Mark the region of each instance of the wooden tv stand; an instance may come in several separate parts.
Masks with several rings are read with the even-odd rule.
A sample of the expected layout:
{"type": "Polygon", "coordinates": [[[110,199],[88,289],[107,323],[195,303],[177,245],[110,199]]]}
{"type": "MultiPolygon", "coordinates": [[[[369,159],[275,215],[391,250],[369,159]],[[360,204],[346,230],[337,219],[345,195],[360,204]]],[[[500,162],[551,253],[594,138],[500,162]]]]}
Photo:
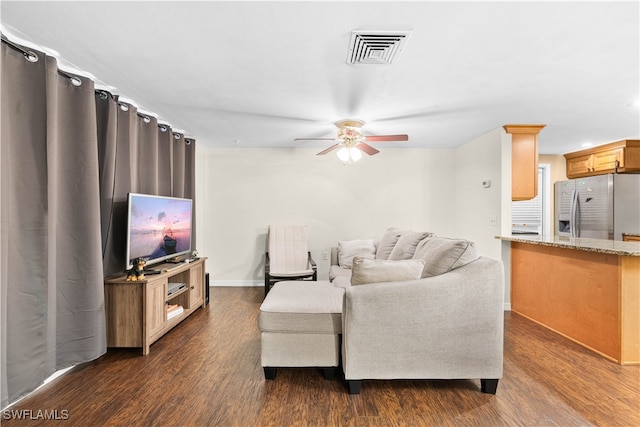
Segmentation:
{"type": "Polygon", "coordinates": [[[162,271],[160,274],[146,275],[144,279],[139,281],[126,281],[126,275],[105,279],[105,300],[107,347],[142,347],[144,356],[148,354],[151,345],[197,309],[205,305],[205,258],[199,258],[188,263],[156,265],[152,268],[162,271]],[[183,312],[169,319],[167,308],[168,304],[182,306],[183,312]],[[185,288],[167,296],[169,285],[174,283],[185,283],[185,288]]]}

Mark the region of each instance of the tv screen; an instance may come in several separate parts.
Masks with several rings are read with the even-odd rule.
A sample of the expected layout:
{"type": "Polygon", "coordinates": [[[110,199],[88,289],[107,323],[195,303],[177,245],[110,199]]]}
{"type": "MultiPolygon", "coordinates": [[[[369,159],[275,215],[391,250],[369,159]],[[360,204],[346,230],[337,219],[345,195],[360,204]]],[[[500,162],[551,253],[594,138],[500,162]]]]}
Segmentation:
{"type": "Polygon", "coordinates": [[[192,207],[192,200],[188,199],[132,193],[128,194],[127,234],[126,251],[127,269],[132,268],[133,260],[137,258],[144,258],[148,265],[174,259],[179,260],[181,256],[191,253],[192,207]]]}

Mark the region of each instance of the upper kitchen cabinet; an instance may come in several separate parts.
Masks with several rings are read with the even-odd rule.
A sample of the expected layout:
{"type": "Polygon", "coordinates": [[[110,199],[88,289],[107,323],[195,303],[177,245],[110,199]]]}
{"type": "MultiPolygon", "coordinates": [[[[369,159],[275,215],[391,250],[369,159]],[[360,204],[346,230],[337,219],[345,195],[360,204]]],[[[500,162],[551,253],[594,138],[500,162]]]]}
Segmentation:
{"type": "Polygon", "coordinates": [[[567,175],[568,179],[612,173],[619,173],[640,172],[640,140],[623,140],[571,153],[565,154],[567,175]]]}
{"type": "Polygon", "coordinates": [[[506,132],[512,135],[512,200],[515,201],[532,199],[538,195],[538,133],[547,125],[525,124],[508,124],[503,126],[506,132]]]}

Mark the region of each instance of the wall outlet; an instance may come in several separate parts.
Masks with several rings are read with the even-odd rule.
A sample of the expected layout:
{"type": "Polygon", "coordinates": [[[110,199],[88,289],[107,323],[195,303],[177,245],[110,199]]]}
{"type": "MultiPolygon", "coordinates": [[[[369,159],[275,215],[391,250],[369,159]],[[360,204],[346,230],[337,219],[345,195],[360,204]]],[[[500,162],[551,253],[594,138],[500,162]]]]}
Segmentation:
{"type": "Polygon", "coordinates": [[[325,251],[322,254],[322,259],[324,260],[328,260],[328,253],[329,252],[325,251]]]}
{"type": "Polygon", "coordinates": [[[497,219],[496,215],[490,215],[489,218],[489,224],[492,226],[497,226],[497,219]]]}

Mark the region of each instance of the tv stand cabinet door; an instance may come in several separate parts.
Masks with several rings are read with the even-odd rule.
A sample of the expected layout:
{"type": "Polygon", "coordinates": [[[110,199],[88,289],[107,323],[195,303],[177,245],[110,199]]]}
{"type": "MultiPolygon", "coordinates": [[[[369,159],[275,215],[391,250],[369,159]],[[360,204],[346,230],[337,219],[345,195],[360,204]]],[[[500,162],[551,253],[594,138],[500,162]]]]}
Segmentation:
{"type": "Polygon", "coordinates": [[[146,328],[145,332],[146,338],[143,353],[148,355],[149,349],[149,345],[155,341],[161,334],[166,322],[166,308],[167,286],[167,279],[159,280],[147,282],[146,309],[146,328]]]}
{"type": "Polygon", "coordinates": [[[204,261],[192,266],[190,270],[190,287],[189,295],[190,300],[189,303],[191,310],[201,306],[204,306],[204,298],[205,272],[204,261]]]}

